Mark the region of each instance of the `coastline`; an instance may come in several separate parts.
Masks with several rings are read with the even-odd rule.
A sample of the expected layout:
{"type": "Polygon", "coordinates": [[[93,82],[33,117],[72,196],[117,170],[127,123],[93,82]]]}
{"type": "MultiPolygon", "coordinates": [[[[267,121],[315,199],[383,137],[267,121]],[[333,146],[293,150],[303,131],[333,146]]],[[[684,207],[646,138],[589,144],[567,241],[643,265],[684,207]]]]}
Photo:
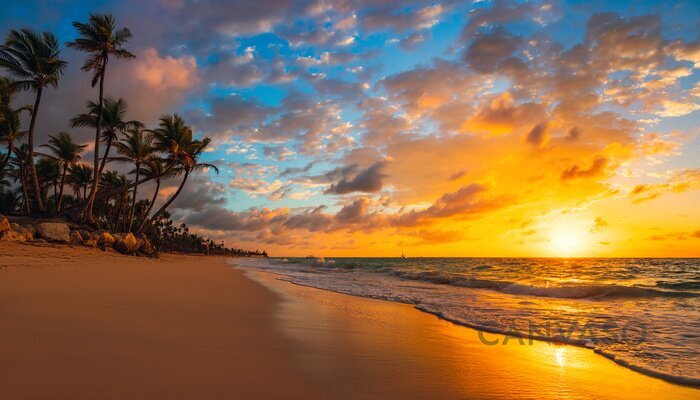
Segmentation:
{"type": "MultiPolygon", "coordinates": [[[[297,264],[285,259],[282,263],[270,262],[269,267],[241,261],[244,267],[279,275],[282,280],[298,285],[359,297],[407,304],[422,312],[430,314],[454,324],[478,331],[516,338],[576,346],[606,358],[621,366],[645,375],[688,387],[700,388],[700,382],[694,369],[687,342],[683,344],[686,352],[675,358],[664,358],[675,354],[657,353],[656,363],[644,363],[644,359],[639,357],[640,352],[659,350],[658,344],[666,345],[656,339],[638,342],[641,346],[615,347],[616,342],[605,342],[603,346],[586,338],[593,336],[586,319],[578,325],[572,324],[568,333],[555,325],[555,332],[549,329],[549,319],[538,319],[531,309],[539,310],[543,313],[562,313],[553,320],[556,324],[568,317],[579,318],[582,310],[604,318],[630,318],[630,312],[618,314],[617,310],[603,309],[598,302],[587,302],[587,297],[596,299],[604,297],[597,292],[593,295],[569,298],[571,291],[553,296],[544,295],[523,298],[513,295],[523,292],[499,290],[483,283],[512,283],[505,279],[501,281],[486,280],[491,278],[473,278],[483,286],[463,285],[470,291],[462,293],[459,279],[473,279],[456,277],[457,283],[447,283],[440,279],[452,279],[421,272],[405,272],[395,267],[370,264],[363,269],[356,265],[364,259],[350,259],[346,264],[324,268],[314,265],[297,264]],[[516,325],[511,321],[519,320],[523,314],[534,320],[533,325],[516,325]],[[526,306],[518,309],[510,306],[520,304],[526,306]],[[582,308],[584,303],[589,309],[582,308]],[[362,273],[366,271],[379,273],[362,273]]],[[[656,320],[628,319],[640,325],[643,333],[645,324],[657,324],[651,326],[667,328],[679,335],[686,331],[677,324],[673,325],[668,320],[660,321],[657,314],[656,320]]],[[[638,291],[649,291],[656,295],[654,289],[640,289],[607,284],[592,287],[595,289],[603,288],[604,293],[614,288],[624,295],[638,296],[638,291]]],[[[669,297],[676,298],[678,292],[661,292],[669,297]]],[[[672,350],[674,341],[667,337],[668,348],[672,350]]],[[[584,289],[590,291],[591,285],[582,285],[584,289]]],[[[626,325],[618,325],[623,327],[621,333],[625,334],[626,325]]],[[[385,259],[390,266],[394,259],[385,259]]],[[[333,259],[328,263],[336,263],[339,259],[333,259]]],[[[519,288],[529,286],[518,283],[519,288]]],[[[574,291],[581,287],[571,286],[574,291]]],[[[613,292],[612,298],[620,293],[613,292]]],[[[560,291],[561,287],[552,287],[560,291]]],[[[692,323],[687,329],[692,330],[692,323]]]]}
{"type": "MultiPolygon", "coordinates": [[[[476,379],[467,385],[469,393],[480,392],[490,393],[484,398],[555,398],[554,392],[565,388],[570,398],[637,399],[653,399],[657,398],[680,399],[697,397],[698,388],[669,381],[628,368],[609,358],[598,354],[587,348],[573,344],[557,343],[534,339],[531,345],[521,345],[513,337],[508,345],[487,346],[481,341],[480,336],[486,332],[447,319],[409,304],[393,301],[352,295],[290,282],[281,275],[271,272],[242,267],[250,277],[285,297],[289,302],[310,301],[347,309],[347,303],[361,303],[359,307],[378,307],[382,304],[401,314],[407,320],[420,320],[426,325],[427,342],[438,343],[439,350],[433,349],[422,355],[430,359],[441,353],[446,358],[462,358],[465,364],[490,365],[487,378],[476,379]],[[611,394],[608,382],[615,382],[623,387],[611,394]],[[509,391],[516,386],[521,392],[509,391]],[[464,343],[455,343],[455,338],[464,343]]],[[[397,348],[393,354],[413,351],[411,346],[397,348]]],[[[442,372],[448,376],[452,368],[442,372]]],[[[488,340],[497,338],[491,335],[488,340]]]]}
{"type": "Polygon", "coordinates": [[[405,304],[358,297],[295,285],[263,272],[245,271],[230,266],[227,258],[164,255],[161,260],[127,256],[79,247],[3,243],[0,258],[0,383],[5,398],[97,399],[150,398],[177,399],[261,398],[312,399],[477,399],[518,398],[696,399],[697,389],[676,385],[631,371],[582,348],[535,343],[531,346],[486,346],[477,340],[476,331],[447,322],[405,304]],[[610,390],[609,382],[615,382],[616,390],[610,390]]]}

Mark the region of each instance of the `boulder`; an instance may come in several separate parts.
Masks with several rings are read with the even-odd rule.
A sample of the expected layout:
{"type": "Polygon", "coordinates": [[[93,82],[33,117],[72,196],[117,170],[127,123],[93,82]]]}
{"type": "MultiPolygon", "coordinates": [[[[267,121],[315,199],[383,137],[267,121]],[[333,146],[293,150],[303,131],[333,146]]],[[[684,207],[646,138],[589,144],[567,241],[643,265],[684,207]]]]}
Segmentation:
{"type": "Polygon", "coordinates": [[[20,228],[20,225],[16,223],[11,223],[10,226],[12,230],[19,232],[20,228]]]}
{"type": "Polygon", "coordinates": [[[0,231],[0,241],[24,241],[26,240],[25,236],[18,232],[11,230],[7,230],[3,231],[0,231]]]}
{"type": "MultiPolygon", "coordinates": [[[[98,245],[103,246],[111,247],[115,242],[115,238],[107,231],[102,230],[98,231],[97,231],[96,240],[98,244],[98,245]]],[[[95,238],[95,232],[93,232],[93,238],[95,238]]]]}
{"type": "Polygon", "coordinates": [[[81,235],[77,230],[72,230],[74,231],[70,231],[70,244],[73,245],[81,245],[85,242],[84,241],[81,235]]]}
{"type": "Polygon", "coordinates": [[[96,240],[91,238],[86,240],[82,243],[86,246],[91,247],[97,247],[98,245],[96,240]]]}
{"type": "Polygon", "coordinates": [[[25,224],[21,226],[22,229],[32,234],[32,236],[36,236],[36,230],[34,226],[30,224],[25,224]]]}
{"type": "Polygon", "coordinates": [[[141,235],[137,240],[137,254],[144,256],[151,257],[155,257],[156,253],[154,248],[149,240],[145,235],[141,235]]]}
{"type": "Polygon", "coordinates": [[[132,233],[129,233],[125,235],[119,235],[115,240],[113,248],[123,254],[132,254],[136,252],[137,248],[137,241],[132,233]]]}
{"type": "Polygon", "coordinates": [[[50,242],[70,243],[70,231],[67,225],[62,223],[48,223],[44,222],[46,223],[41,223],[36,226],[36,230],[37,236],[42,238],[50,242]]]}
{"type": "Polygon", "coordinates": [[[24,227],[25,226],[20,226],[14,227],[15,224],[13,224],[13,230],[18,233],[24,236],[25,240],[30,240],[34,239],[34,229],[30,230],[24,227]]]}
{"type": "Polygon", "coordinates": [[[11,226],[9,221],[4,215],[0,214],[0,232],[11,230],[11,226]]]}
{"type": "Polygon", "coordinates": [[[92,237],[91,232],[85,229],[79,229],[78,231],[81,236],[84,239],[82,240],[87,240],[91,238],[92,237]]]}

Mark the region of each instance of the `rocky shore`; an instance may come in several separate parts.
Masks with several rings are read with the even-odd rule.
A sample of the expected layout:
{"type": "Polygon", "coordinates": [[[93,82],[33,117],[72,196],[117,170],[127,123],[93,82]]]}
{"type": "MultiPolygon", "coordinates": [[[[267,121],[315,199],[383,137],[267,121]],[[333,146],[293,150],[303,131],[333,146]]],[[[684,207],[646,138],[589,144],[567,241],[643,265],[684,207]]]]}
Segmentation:
{"type": "Polygon", "coordinates": [[[40,243],[45,242],[97,248],[104,251],[115,251],[122,254],[149,257],[156,257],[157,253],[153,246],[146,236],[141,234],[137,236],[131,233],[115,233],[104,230],[92,230],[85,226],[79,226],[63,222],[51,222],[38,220],[13,222],[5,216],[0,215],[0,242],[6,241],[40,243]]]}

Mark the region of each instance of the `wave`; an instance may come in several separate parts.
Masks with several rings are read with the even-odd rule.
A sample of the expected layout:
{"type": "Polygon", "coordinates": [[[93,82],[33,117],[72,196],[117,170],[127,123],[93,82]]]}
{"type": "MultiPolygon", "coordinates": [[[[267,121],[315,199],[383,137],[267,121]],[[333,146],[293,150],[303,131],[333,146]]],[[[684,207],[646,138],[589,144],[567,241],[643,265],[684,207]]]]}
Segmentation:
{"type": "MultiPolygon", "coordinates": [[[[569,344],[589,348],[619,364],[642,373],[685,385],[700,387],[695,350],[690,343],[697,338],[697,324],[680,308],[693,306],[700,293],[664,290],[663,285],[651,286],[630,286],[610,284],[586,284],[566,282],[557,285],[539,286],[528,283],[506,279],[477,279],[459,271],[446,271],[409,269],[394,261],[355,260],[351,263],[341,259],[313,263],[290,259],[288,263],[251,264],[250,267],[282,275],[280,279],[296,284],[352,295],[405,303],[454,323],[482,331],[544,341],[569,344]],[[551,323],[569,327],[573,321],[580,324],[580,330],[569,334],[538,329],[532,332],[529,326],[542,327],[551,323]],[[612,302],[596,302],[602,298],[639,298],[637,306],[621,307],[612,302]],[[536,300],[538,296],[551,298],[556,311],[536,300]],[[649,334],[645,341],[637,342],[636,329],[641,329],[649,334]],[[585,299],[571,306],[568,299],[585,299]],[[477,291],[463,290],[459,287],[489,290],[477,291]],[[653,313],[641,312],[652,305],[653,313]],[[556,298],[567,299],[567,303],[559,303],[556,298]],[[629,341],[625,336],[631,332],[633,336],[629,341]],[[653,298],[652,304],[643,300],[653,298]]],[[[675,289],[691,290],[694,288],[676,285],[675,289]]],[[[662,283],[676,282],[675,277],[662,283]]]]}
{"type": "MultiPolygon", "coordinates": [[[[461,274],[435,270],[428,270],[420,271],[399,269],[387,266],[373,266],[365,262],[324,260],[320,262],[316,260],[305,264],[314,267],[321,267],[344,270],[361,270],[393,276],[403,279],[468,288],[494,290],[508,294],[567,299],[602,299],[625,298],[673,297],[700,297],[700,293],[681,290],[686,289],[692,290],[698,288],[692,283],[675,284],[660,281],[657,285],[660,289],[648,287],[629,286],[613,284],[563,284],[537,285],[521,282],[475,278],[461,274]]],[[[479,266],[474,269],[485,270],[490,266],[479,266]]]]}

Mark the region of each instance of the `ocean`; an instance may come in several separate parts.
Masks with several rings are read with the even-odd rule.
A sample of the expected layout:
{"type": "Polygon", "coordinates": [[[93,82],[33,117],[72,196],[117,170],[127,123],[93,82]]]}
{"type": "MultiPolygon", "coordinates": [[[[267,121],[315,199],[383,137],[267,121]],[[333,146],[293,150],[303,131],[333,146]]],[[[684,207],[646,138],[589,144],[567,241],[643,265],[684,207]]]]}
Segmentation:
{"type": "Polygon", "coordinates": [[[527,345],[530,339],[569,343],[586,347],[625,366],[647,374],[690,385],[700,385],[700,259],[630,259],[495,258],[271,258],[267,259],[235,259],[235,265],[280,274],[282,279],[298,284],[353,295],[407,303],[445,319],[489,334],[480,334],[484,345],[527,345]]]}

